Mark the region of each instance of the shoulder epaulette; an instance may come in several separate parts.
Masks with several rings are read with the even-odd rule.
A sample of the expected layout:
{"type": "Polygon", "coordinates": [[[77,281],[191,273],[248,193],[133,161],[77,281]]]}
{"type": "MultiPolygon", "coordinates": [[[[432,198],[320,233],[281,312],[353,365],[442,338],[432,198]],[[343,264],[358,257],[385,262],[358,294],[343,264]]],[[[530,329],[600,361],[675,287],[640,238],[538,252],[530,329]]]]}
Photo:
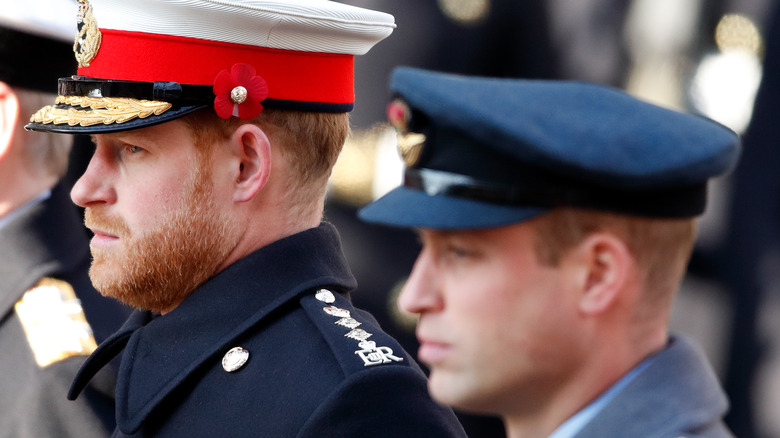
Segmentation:
{"type": "Polygon", "coordinates": [[[44,367],[73,356],[89,356],[97,347],[91,328],[85,317],[80,301],[76,296],[72,286],[67,282],[51,278],[44,278],[26,292],[15,305],[15,310],[22,325],[30,347],[39,366],[44,367]]]}
{"type": "Polygon", "coordinates": [[[313,294],[308,294],[302,297],[300,301],[314,323],[320,330],[344,369],[349,372],[355,372],[365,368],[387,364],[408,362],[405,353],[400,345],[371,321],[362,318],[347,299],[326,289],[319,289],[313,294]]]}

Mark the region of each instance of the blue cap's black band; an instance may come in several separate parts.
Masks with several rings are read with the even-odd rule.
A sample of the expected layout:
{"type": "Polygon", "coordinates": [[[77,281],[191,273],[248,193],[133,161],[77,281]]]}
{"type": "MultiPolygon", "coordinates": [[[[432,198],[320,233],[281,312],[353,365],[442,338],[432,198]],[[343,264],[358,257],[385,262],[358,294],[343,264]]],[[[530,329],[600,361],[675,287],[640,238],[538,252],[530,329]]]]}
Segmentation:
{"type": "Polygon", "coordinates": [[[697,216],[705,211],[707,182],[688,186],[662,189],[621,191],[606,187],[597,187],[584,183],[570,181],[566,182],[552,178],[542,184],[535,183],[527,186],[505,185],[482,181],[469,176],[424,168],[409,168],[405,171],[404,186],[423,191],[431,196],[447,196],[507,206],[555,208],[567,206],[610,211],[618,213],[654,217],[681,218],[697,216]]]}

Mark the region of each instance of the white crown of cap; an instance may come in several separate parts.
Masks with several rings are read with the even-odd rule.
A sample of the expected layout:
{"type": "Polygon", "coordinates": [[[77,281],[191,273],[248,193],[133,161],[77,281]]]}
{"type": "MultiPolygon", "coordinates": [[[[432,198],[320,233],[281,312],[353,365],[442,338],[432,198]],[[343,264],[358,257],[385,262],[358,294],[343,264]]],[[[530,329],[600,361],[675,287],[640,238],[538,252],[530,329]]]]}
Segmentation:
{"type": "Polygon", "coordinates": [[[18,31],[47,37],[53,39],[72,43],[77,29],[75,21],[77,10],[77,4],[75,0],[4,0],[0,10],[0,26],[11,28],[18,31]]]}
{"type": "Polygon", "coordinates": [[[279,0],[273,1],[251,0],[89,0],[93,7],[93,14],[100,28],[176,36],[288,50],[363,55],[375,44],[389,35],[395,27],[393,15],[325,0],[279,0]]]}

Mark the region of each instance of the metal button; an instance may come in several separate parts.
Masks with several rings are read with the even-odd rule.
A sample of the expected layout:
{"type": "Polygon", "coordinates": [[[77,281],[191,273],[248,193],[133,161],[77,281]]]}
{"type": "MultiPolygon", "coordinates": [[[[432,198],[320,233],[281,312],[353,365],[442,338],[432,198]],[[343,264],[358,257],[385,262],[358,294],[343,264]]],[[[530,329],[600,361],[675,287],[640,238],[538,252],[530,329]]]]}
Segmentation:
{"type": "Polygon", "coordinates": [[[329,304],[331,304],[335,302],[335,298],[334,294],[330,291],[326,289],[321,289],[316,292],[315,297],[317,299],[322,302],[329,304]]]}
{"type": "Polygon", "coordinates": [[[237,86],[231,90],[230,96],[232,101],[237,104],[243,103],[248,98],[248,93],[245,87],[241,86],[237,86]]]}
{"type": "Polygon", "coordinates": [[[241,347],[234,347],[227,352],[224,356],[222,360],[222,365],[224,370],[228,372],[233,372],[241,368],[248,360],[249,356],[249,352],[241,347]]]}

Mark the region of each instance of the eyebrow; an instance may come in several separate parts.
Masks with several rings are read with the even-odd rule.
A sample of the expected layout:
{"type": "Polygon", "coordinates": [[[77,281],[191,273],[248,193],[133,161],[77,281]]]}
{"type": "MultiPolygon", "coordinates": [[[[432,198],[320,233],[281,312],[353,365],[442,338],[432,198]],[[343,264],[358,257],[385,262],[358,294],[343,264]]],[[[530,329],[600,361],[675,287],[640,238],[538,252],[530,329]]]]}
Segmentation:
{"type": "Polygon", "coordinates": [[[448,230],[430,229],[415,227],[414,230],[419,244],[423,245],[427,242],[430,242],[431,238],[442,239],[447,239],[453,236],[458,234],[459,232],[455,230],[448,230]],[[428,239],[424,238],[423,230],[424,230],[429,232],[428,236],[430,236],[428,239]]]}
{"type": "Polygon", "coordinates": [[[123,144],[136,144],[136,143],[149,141],[154,137],[145,133],[140,135],[136,132],[137,137],[132,139],[133,141],[128,140],[127,138],[126,132],[122,132],[114,132],[104,133],[90,134],[90,138],[93,145],[97,146],[98,142],[97,141],[99,136],[103,138],[104,141],[115,144],[119,142],[123,144]]]}

